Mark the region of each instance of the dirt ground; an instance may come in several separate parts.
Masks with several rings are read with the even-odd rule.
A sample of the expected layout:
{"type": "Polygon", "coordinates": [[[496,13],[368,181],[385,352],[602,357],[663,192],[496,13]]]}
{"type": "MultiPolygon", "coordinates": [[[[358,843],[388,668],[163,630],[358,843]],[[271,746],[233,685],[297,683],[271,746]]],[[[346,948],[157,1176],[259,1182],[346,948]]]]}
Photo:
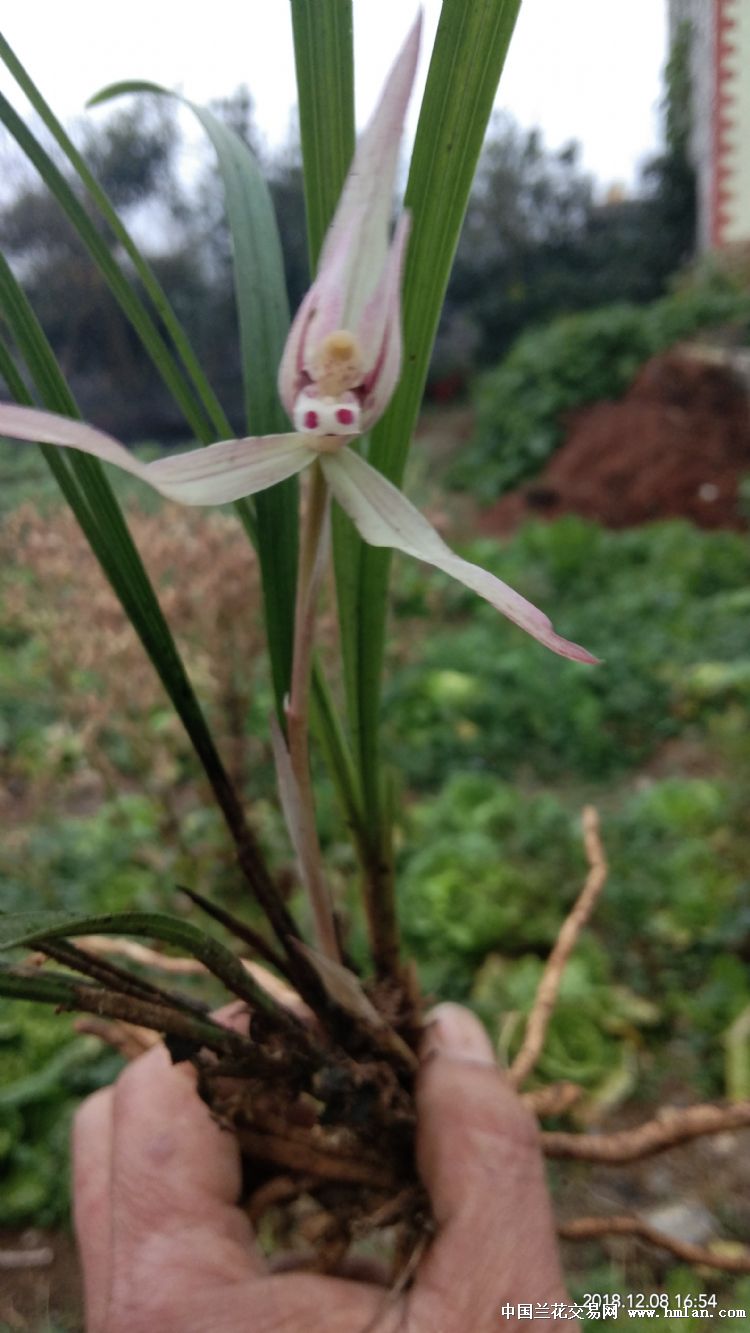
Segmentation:
{"type": "Polygon", "coordinates": [[[541,474],[526,486],[503,498],[481,515],[480,524],[484,532],[507,534],[529,517],[552,519],[573,512],[616,529],[659,519],[684,516],[703,528],[747,529],[750,499],[740,500],[740,484],[750,473],[750,403],[745,385],[728,368],[671,352],[647,362],[622,400],[597,402],[571,415],[566,439],[541,474]]]}

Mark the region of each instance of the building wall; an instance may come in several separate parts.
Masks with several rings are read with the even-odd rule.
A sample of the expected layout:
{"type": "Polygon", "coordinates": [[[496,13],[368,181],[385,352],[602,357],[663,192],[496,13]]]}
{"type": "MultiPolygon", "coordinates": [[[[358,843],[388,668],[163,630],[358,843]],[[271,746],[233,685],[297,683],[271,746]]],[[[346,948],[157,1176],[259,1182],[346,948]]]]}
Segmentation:
{"type": "Polygon", "coordinates": [[[691,138],[698,190],[698,245],[703,249],[750,241],[750,0],[669,0],[670,39],[674,38],[681,22],[690,22],[692,34],[691,69],[693,122],[691,138]]]}
{"type": "Polygon", "coordinates": [[[716,79],[717,86],[715,115],[716,133],[715,203],[712,243],[719,246],[750,240],[750,0],[717,0],[716,79]]]}
{"type": "Polygon", "coordinates": [[[715,99],[715,0],[669,0],[669,29],[670,45],[676,38],[678,29],[683,22],[689,23],[691,30],[691,68],[692,118],[691,139],[692,155],[697,177],[697,241],[699,249],[707,249],[711,244],[714,197],[714,169],[715,140],[713,111],[715,99]]]}

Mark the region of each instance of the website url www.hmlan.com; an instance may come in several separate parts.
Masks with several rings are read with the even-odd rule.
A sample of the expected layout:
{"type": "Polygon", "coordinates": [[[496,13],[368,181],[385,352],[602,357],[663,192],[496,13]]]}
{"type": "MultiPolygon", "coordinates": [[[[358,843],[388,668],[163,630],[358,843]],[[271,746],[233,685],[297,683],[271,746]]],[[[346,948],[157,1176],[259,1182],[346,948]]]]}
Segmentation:
{"type": "Polygon", "coordinates": [[[624,1311],[628,1317],[634,1319],[670,1318],[677,1319],[703,1318],[710,1319],[721,1317],[726,1319],[746,1317],[746,1309],[715,1309],[678,1308],[637,1308],[624,1311]]]}

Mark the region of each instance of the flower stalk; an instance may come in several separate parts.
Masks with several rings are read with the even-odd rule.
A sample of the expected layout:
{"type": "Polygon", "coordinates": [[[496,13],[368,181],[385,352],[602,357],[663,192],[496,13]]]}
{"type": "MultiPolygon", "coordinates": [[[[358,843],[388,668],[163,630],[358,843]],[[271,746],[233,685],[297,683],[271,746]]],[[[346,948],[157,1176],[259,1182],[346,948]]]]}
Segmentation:
{"type": "Polygon", "coordinates": [[[331,896],[326,881],[316,822],[309,749],[310,691],[312,660],[319,595],[326,568],[330,543],[330,495],[319,464],[310,471],[306,509],[301,536],[295,620],[291,689],[286,709],[288,753],[294,788],[290,788],[290,797],[296,792],[297,816],[288,815],[297,826],[296,844],[302,874],[312,910],[318,949],[327,957],[339,962],[340,956],[331,896]]]}

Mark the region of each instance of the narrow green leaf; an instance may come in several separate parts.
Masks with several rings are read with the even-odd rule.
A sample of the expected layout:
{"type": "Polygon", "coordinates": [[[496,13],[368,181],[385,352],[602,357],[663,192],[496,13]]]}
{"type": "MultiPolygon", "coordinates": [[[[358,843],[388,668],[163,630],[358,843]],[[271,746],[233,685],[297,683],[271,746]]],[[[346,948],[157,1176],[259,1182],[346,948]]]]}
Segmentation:
{"type": "MultiPolygon", "coordinates": [[[[476,166],[521,0],[486,0],[481,4],[467,4],[465,0],[444,0],[417,129],[405,201],[413,216],[413,229],[408,249],[403,300],[404,374],[388,410],[373,432],[369,460],[390,479],[400,485],[424,390],[434,340],[476,166]]],[[[381,808],[380,754],[379,750],[380,696],[391,553],[363,546],[360,554],[359,615],[359,763],[366,807],[373,812],[381,808]]]]}
{"type": "Polygon", "coordinates": [[[188,1013],[204,1016],[208,1011],[208,1005],[191,997],[161,988],[145,978],[119,966],[111,957],[103,958],[79,948],[66,940],[46,941],[39,949],[48,959],[72,970],[108,989],[150,1003],[165,1004],[188,1013]]]}
{"type": "Polygon", "coordinates": [[[320,250],[354,152],[355,138],[352,0],[291,0],[301,142],[303,158],[306,212],[311,271],[315,271],[320,250]]]}
{"type": "Polygon", "coordinates": [[[184,366],[215,432],[214,438],[232,436],[231,426],[205,375],[186,334],[157,278],[83,158],[11,47],[0,32],[0,57],[65,155],[119,244],[130,258],[146,291],[184,366]]]}
{"type": "Polygon", "coordinates": [[[59,145],[117,240],[131,260],[180,358],[216,432],[221,436],[230,435],[230,424],[208,381],[185,332],[156,276],[109,200],[107,194],[93,175],[70,137],[14,52],[0,32],[0,57],[48,130],[59,145]]]}
{"type": "MultiPolygon", "coordinates": [[[[84,495],[76,483],[68,463],[59,450],[51,446],[39,445],[40,449],[65,499],[72,509],[84,531],[89,517],[87,502],[84,495]]],[[[6,344],[0,340],[0,376],[4,379],[10,393],[17,402],[32,406],[33,400],[6,344]]],[[[5,262],[0,254],[0,289],[6,272],[5,262]]],[[[0,309],[3,303],[0,294],[0,309]]]]}
{"type": "MultiPolygon", "coordinates": [[[[220,769],[221,763],[154,590],[134,544],[118,502],[99,461],[76,451],[70,451],[70,472],[56,448],[42,448],[103,569],[141,639],[202,761],[220,769]]],[[[61,372],[51,348],[21,288],[4,258],[0,255],[0,306],[46,407],[64,415],[80,417],[77,406],[61,372]]],[[[17,393],[23,387],[18,376],[8,386],[17,393]]],[[[32,401],[24,388],[21,401],[32,401]]]]}
{"type": "Polygon", "coordinates": [[[159,1032],[192,1041],[221,1053],[242,1057],[255,1054],[253,1048],[246,1038],[215,1023],[210,1018],[178,1011],[163,1005],[108,991],[83,980],[78,976],[57,972],[43,973],[36,969],[25,971],[0,963],[0,994],[8,998],[51,1004],[64,1011],[82,1011],[138,1023],[159,1032]]]}
{"type": "MultiPolygon", "coordinates": [[[[167,331],[197,392],[185,380],[181,369],[146,307],[130,283],[62,174],[4,96],[0,93],[0,120],[13,135],[75,228],[123,311],[130,321],[197,440],[204,444],[212,443],[216,438],[232,438],[232,427],[208,383],[187,338],[161,286],[102,189],[25,70],[0,33],[0,55],[68,158],[114,236],[132,261],[163,325],[167,331]]],[[[256,540],[254,512],[250,502],[242,500],[234,506],[251,542],[256,540]]]]}
{"type": "MultiPolygon", "coordinates": [[[[280,239],[271,196],[251,151],[232,130],[203,108],[192,107],[214,145],[224,184],[228,220],[233,248],[235,281],[248,435],[266,435],[290,428],[277,395],[276,375],[289,328],[289,312],[280,239]]],[[[291,681],[298,550],[299,485],[293,478],[256,497],[255,507],[268,639],[278,716],[284,722],[284,703],[291,681]]]]}
{"type": "Polygon", "coordinates": [[[62,174],[4,96],[0,92],[0,120],[10,132],[66,214],[106,280],[118,303],[134,327],[145,348],[198,439],[208,442],[213,438],[213,431],[203,412],[202,407],[183,378],[163,338],[143,303],[125,277],[107,245],[62,174]]]}
{"type": "MultiPolygon", "coordinates": [[[[290,429],[276,392],[276,374],[290,324],[280,240],[271,196],[254,156],[235,132],[208,110],[178,96],[198,119],[215,149],[224,188],[234,262],[234,283],[238,316],[247,426],[248,435],[274,434],[290,429]]],[[[298,532],[298,485],[294,478],[256,497],[257,543],[263,583],[269,647],[279,717],[283,720],[283,703],[291,677],[298,532]]],[[[125,94],[140,93],[174,96],[158,84],[129,80],[105,87],[91,99],[89,105],[96,105],[125,94]]]]}
{"type": "Polygon", "coordinates": [[[53,911],[0,914],[0,953],[15,948],[39,945],[44,941],[93,934],[133,935],[150,938],[174,946],[203,963],[207,970],[224,983],[230,991],[263,1011],[279,1015],[278,1006],[254,980],[243,965],[225,946],[187,921],[161,913],[123,912],[82,917],[53,911]]]}
{"type": "Polygon", "coordinates": [[[366,826],[358,797],[358,778],[354,764],[354,760],[329,688],[319,663],[313,665],[312,684],[312,718],[313,728],[334,781],[347,824],[351,827],[360,843],[365,835],[366,826]]]}
{"type": "Polygon", "coordinates": [[[77,976],[58,973],[44,973],[36,969],[31,973],[21,973],[4,964],[0,964],[0,994],[8,998],[55,1004],[65,1009],[74,1007],[74,989],[80,985],[87,985],[77,976]]]}

